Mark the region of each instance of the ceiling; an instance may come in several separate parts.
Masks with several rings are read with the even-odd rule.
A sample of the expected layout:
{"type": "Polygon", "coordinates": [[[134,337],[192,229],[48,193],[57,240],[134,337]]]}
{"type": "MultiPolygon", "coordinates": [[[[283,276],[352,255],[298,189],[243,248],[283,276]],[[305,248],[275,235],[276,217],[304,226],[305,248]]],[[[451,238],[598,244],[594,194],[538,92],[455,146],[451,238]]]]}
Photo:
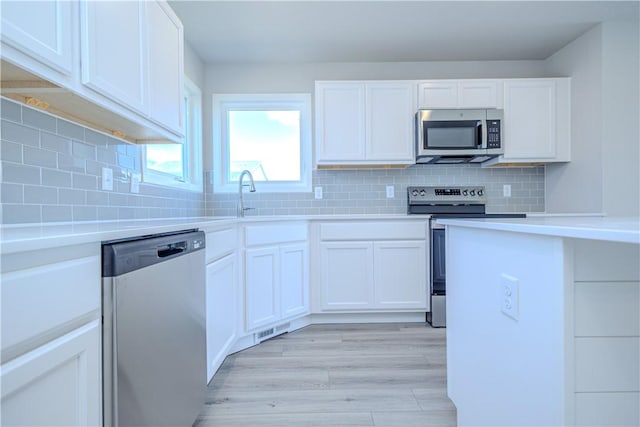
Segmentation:
{"type": "Polygon", "coordinates": [[[354,1],[245,1],[211,1],[169,1],[171,5],[184,24],[185,38],[206,64],[245,63],[439,61],[476,60],[538,60],[546,58],[602,21],[629,17],[638,18],[640,1],[354,1]]]}

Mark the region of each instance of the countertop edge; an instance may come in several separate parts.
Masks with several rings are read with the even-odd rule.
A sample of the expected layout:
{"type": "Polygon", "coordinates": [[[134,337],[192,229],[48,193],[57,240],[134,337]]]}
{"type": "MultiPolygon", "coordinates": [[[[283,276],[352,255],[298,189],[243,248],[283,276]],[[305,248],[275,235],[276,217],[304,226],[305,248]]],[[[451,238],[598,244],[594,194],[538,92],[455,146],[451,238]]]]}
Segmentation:
{"type": "Polygon", "coordinates": [[[597,240],[623,243],[640,244],[640,220],[636,217],[618,217],[592,218],[564,216],[566,217],[548,217],[516,219],[441,219],[437,222],[443,225],[510,232],[534,234],[560,237],[597,240]]]}

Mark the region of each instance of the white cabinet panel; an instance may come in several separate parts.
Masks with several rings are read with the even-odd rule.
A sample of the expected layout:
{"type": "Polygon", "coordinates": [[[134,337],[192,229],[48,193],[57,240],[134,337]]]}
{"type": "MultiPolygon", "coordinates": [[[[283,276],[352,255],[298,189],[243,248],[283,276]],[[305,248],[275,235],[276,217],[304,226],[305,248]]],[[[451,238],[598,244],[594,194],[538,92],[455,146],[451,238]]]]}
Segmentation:
{"type": "Polygon", "coordinates": [[[280,246],[280,271],[281,287],[280,291],[281,301],[281,312],[282,318],[286,318],[298,315],[305,314],[309,308],[308,285],[309,281],[308,276],[308,252],[306,243],[286,245],[280,246]]]}
{"type": "Polygon", "coordinates": [[[597,282],[580,282],[575,284],[574,299],[575,306],[574,310],[575,316],[575,337],[594,336],[640,336],[640,282],[611,282],[607,283],[597,282]]]}
{"type": "Polygon", "coordinates": [[[409,308],[422,309],[427,308],[427,265],[428,261],[425,241],[395,241],[391,242],[374,242],[374,260],[375,306],[381,308],[409,308]]]}
{"type": "Polygon", "coordinates": [[[245,291],[246,329],[250,330],[271,324],[280,318],[279,284],[278,253],[278,247],[266,247],[264,248],[251,248],[246,250],[245,291]]]}
{"type": "Polygon", "coordinates": [[[75,4],[69,1],[3,1],[1,5],[2,11],[2,42],[18,49],[51,68],[65,75],[70,75],[73,70],[73,32],[74,26],[72,21],[75,4]]]}
{"type": "Polygon", "coordinates": [[[102,426],[101,369],[101,347],[100,322],[96,320],[47,344],[2,365],[0,375],[2,383],[2,403],[1,424],[5,426],[16,425],[43,426],[102,426]]]}
{"type": "Polygon", "coordinates": [[[211,379],[226,357],[237,335],[238,302],[237,287],[238,283],[236,255],[232,254],[207,265],[206,270],[206,315],[207,382],[211,379]]]}
{"type": "Polygon", "coordinates": [[[183,28],[180,21],[167,4],[155,2],[146,2],[148,18],[148,54],[149,96],[150,118],[179,134],[183,134],[183,110],[184,106],[183,95],[183,64],[184,60],[183,45],[183,28]]]}
{"type": "Polygon", "coordinates": [[[390,83],[366,84],[366,159],[384,161],[412,161],[414,157],[413,144],[406,142],[414,140],[414,130],[413,119],[415,112],[414,99],[414,84],[407,82],[394,82],[390,83]]]}
{"type": "Polygon", "coordinates": [[[346,161],[364,159],[366,153],[365,148],[365,90],[364,85],[357,83],[316,83],[316,161],[320,162],[335,160],[346,161]]]}
{"type": "Polygon", "coordinates": [[[362,309],[371,308],[374,301],[373,274],[373,245],[369,242],[326,242],[321,244],[322,277],[321,278],[322,308],[326,310],[362,309]]]}
{"type": "Polygon", "coordinates": [[[81,3],[82,65],[82,79],[84,84],[115,101],[144,114],[148,111],[148,98],[145,85],[147,69],[146,32],[144,2],[132,1],[126,2],[90,1],[81,3]]]}
{"type": "Polygon", "coordinates": [[[101,301],[100,288],[100,256],[92,256],[19,270],[3,274],[1,291],[2,345],[3,350],[18,345],[23,341],[46,338],[58,328],[62,328],[75,321],[82,321],[88,314],[99,315],[101,301]]]}
{"type": "Polygon", "coordinates": [[[316,82],[316,164],[321,165],[367,165],[390,164],[411,164],[415,162],[414,154],[413,117],[415,113],[415,83],[411,81],[362,81],[360,82],[316,82]]]}
{"type": "Polygon", "coordinates": [[[421,82],[419,85],[419,94],[418,101],[419,107],[424,109],[449,108],[458,108],[458,84],[454,81],[431,81],[429,82],[421,82]]]}
{"type": "Polygon", "coordinates": [[[636,337],[582,337],[575,339],[576,368],[576,392],[615,392],[640,391],[640,339],[636,337]]]}
{"type": "Polygon", "coordinates": [[[501,108],[502,104],[500,97],[501,91],[500,81],[496,80],[478,79],[471,80],[439,80],[421,81],[418,85],[418,107],[422,109],[446,109],[469,108],[501,108]]]}
{"type": "Polygon", "coordinates": [[[576,426],[587,427],[620,427],[624,426],[633,427],[640,425],[640,404],[640,393],[636,392],[619,392],[615,393],[577,393],[575,399],[576,416],[575,421],[576,426]]]}
{"type": "Polygon", "coordinates": [[[504,119],[505,145],[505,158],[554,158],[556,154],[556,139],[555,135],[556,123],[556,89],[554,80],[517,80],[515,81],[505,81],[505,115],[504,119]]]}

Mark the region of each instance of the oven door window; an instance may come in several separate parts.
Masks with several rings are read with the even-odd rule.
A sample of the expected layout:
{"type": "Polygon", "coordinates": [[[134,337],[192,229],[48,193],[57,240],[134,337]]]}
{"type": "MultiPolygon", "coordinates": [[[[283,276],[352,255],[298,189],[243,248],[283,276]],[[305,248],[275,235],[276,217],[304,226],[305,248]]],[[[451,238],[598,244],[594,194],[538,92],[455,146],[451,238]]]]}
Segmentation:
{"type": "Polygon", "coordinates": [[[469,121],[427,121],[423,122],[423,133],[424,149],[473,149],[481,147],[482,135],[482,125],[480,120],[473,120],[469,121]]]}
{"type": "Polygon", "coordinates": [[[432,236],[432,294],[439,295],[445,295],[446,293],[445,258],[445,229],[432,229],[432,236]]]}

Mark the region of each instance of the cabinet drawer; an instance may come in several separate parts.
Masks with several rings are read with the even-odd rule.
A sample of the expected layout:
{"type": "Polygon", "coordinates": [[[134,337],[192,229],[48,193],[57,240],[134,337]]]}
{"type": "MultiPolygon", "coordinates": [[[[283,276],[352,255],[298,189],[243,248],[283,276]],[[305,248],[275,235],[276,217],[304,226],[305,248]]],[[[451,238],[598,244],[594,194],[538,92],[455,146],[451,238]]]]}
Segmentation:
{"type": "Polygon", "coordinates": [[[399,221],[390,222],[378,221],[364,222],[353,223],[349,222],[331,223],[326,223],[320,224],[320,239],[336,241],[349,240],[423,240],[427,237],[428,223],[424,221],[409,222],[399,221]]]}
{"type": "Polygon", "coordinates": [[[223,230],[206,233],[206,263],[220,258],[225,255],[233,252],[236,250],[238,242],[237,237],[237,229],[226,229],[223,230]]]}
{"type": "Polygon", "coordinates": [[[245,229],[245,242],[246,246],[253,246],[274,244],[299,241],[306,241],[308,233],[306,223],[296,223],[292,224],[284,224],[247,226],[245,229]]]}
{"type": "Polygon", "coordinates": [[[97,318],[100,312],[101,297],[100,272],[100,257],[97,255],[8,272],[2,276],[1,298],[2,344],[3,359],[8,356],[4,351],[19,344],[22,349],[27,350],[63,333],[92,318],[97,318]]]}

